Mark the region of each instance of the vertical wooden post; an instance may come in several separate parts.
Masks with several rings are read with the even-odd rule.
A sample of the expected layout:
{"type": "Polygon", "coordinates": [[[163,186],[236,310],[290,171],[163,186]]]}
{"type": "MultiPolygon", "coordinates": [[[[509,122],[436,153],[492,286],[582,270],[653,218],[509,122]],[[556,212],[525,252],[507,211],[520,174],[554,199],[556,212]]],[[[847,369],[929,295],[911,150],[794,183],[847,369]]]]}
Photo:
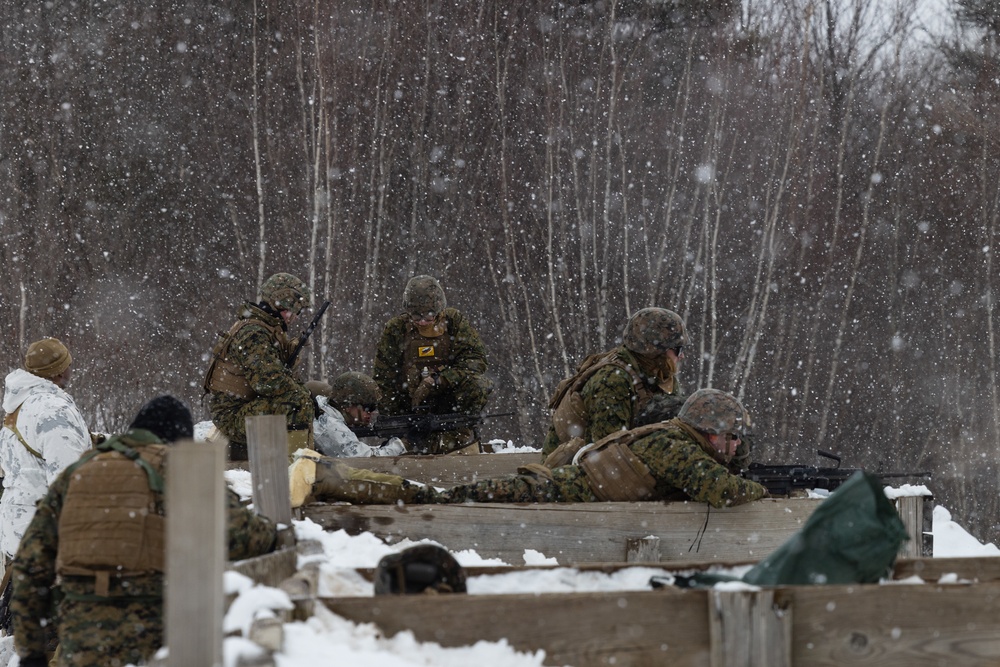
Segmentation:
{"type": "Polygon", "coordinates": [[[710,595],[709,615],[710,633],[710,667],[791,667],[792,611],[790,606],[783,608],[775,601],[776,590],[742,591],[721,591],[711,590],[710,595]]]}
{"type": "Polygon", "coordinates": [[[641,538],[626,538],[626,556],[625,561],[629,563],[659,563],[661,559],[660,546],[660,538],[653,536],[641,538]]]}
{"type": "Polygon", "coordinates": [[[901,546],[898,556],[905,558],[917,558],[923,556],[932,556],[932,536],[925,534],[925,519],[924,512],[925,496],[908,496],[897,498],[895,505],[908,534],[910,539],[901,546]],[[927,553],[928,549],[931,553],[927,553]]]}
{"type": "Polygon", "coordinates": [[[286,418],[280,415],[264,415],[245,418],[248,446],[248,453],[253,490],[253,502],[255,511],[277,523],[291,526],[291,512],[288,473],[288,455],[286,418]]]}
{"type": "Polygon", "coordinates": [[[223,573],[227,556],[224,444],[186,441],[171,446],[166,474],[167,529],[165,624],[166,643],[169,649],[168,667],[222,666],[223,613],[224,607],[223,573]]]}

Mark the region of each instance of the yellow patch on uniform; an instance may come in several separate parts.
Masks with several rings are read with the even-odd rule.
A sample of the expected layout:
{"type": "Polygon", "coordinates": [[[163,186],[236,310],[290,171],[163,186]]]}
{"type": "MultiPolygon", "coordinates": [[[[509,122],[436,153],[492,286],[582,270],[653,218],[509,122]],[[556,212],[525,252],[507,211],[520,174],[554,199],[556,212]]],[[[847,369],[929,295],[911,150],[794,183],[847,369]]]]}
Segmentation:
{"type": "Polygon", "coordinates": [[[435,354],[435,350],[434,346],[419,346],[418,349],[418,357],[433,357],[435,354]]]}

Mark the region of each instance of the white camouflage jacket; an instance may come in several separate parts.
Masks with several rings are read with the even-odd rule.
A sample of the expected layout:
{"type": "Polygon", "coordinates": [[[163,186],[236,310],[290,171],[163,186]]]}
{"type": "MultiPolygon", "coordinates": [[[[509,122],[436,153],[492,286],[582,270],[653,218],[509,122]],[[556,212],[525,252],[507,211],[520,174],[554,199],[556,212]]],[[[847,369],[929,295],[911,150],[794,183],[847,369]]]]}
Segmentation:
{"type": "Polygon", "coordinates": [[[325,396],[317,396],[316,401],[323,413],[314,421],[314,438],[316,450],[327,456],[336,457],[396,456],[405,452],[405,445],[397,438],[391,438],[383,446],[373,447],[359,440],[347,425],[341,412],[329,404],[325,396]]]}
{"type": "Polygon", "coordinates": [[[16,427],[27,443],[41,458],[30,452],[10,428],[0,428],[0,463],[5,475],[3,479],[4,492],[0,504],[0,548],[9,559],[14,554],[23,535],[35,512],[35,505],[61,471],[78,459],[82,453],[91,447],[90,435],[81,413],[70,395],[49,380],[34,375],[22,369],[16,369],[6,376],[2,406],[5,413],[10,414],[19,408],[16,421],[16,427]]]}

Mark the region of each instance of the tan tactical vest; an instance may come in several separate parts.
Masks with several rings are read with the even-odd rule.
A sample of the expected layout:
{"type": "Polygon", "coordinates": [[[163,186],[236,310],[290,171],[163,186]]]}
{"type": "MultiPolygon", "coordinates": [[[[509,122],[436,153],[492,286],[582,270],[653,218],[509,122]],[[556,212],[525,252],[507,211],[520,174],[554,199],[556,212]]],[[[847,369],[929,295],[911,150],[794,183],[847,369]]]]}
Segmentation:
{"type": "Polygon", "coordinates": [[[433,336],[423,336],[414,325],[409,325],[403,343],[403,366],[404,374],[410,387],[415,389],[423,372],[435,373],[449,364],[449,358],[451,338],[447,333],[447,325],[441,335],[433,336]]]}
{"type": "Polygon", "coordinates": [[[270,326],[258,320],[242,319],[236,322],[226,334],[219,333],[220,338],[212,349],[210,365],[207,371],[203,385],[206,392],[223,392],[244,399],[253,398],[256,394],[247,381],[242,368],[228,359],[229,348],[240,330],[249,325],[259,326],[271,333],[282,352],[282,360],[287,359],[291,352],[287,337],[280,326],[270,326]]]}
{"type": "MultiPolygon", "coordinates": [[[[149,474],[144,467],[116,451],[106,451],[95,455],[75,469],[71,477],[58,523],[59,548],[56,560],[56,572],[61,575],[94,576],[96,595],[107,595],[108,576],[120,577],[164,572],[165,548],[165,517],[158,512],[157,499],[162,506],[162,496],[151,488],[149,474]]],[[[152,444],[134,450],[161,476],[166,445],[152,444]]]]}
{"type": "Polygon", "coordinates": [[[586,474],[590,486],[598,500],[619,502],[648,500],[654,495],[656,481],[645,464],[630,450],[629,444],[646,435],[664,428],[664,424],[660,423],[614,433],[593,444],[581,449],[576,462],[586,474]]]}
{"type": "Polygon", "coordinates": [[[553,411],[552,422],[559,442],[564,443],[576,437],[583,437],[586,432],[589,416],[580,392],[588,380],[599,370],[610,365],[616,366],[629,374],[638,397],[637,412],[652,398],[653,393],[636,370],[617,356],[617,349],[607,352],[588,356],[579,366],[575,375],[560,382],[548,406],[553,411]]]}

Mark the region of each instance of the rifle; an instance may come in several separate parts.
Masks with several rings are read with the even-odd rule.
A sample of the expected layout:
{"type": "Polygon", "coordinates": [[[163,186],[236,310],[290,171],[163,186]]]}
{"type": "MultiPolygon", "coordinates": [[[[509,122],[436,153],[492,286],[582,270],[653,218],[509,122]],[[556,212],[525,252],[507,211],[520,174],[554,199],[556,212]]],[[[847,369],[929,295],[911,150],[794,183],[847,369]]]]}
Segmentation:
{"type": "Polygon", "coordinates": [[[287,368],[293,368],[298,355],[303,347],[318,325],[321,319],[330,305],[331,301],[324,301],[320,308],[315,315],[307,327],[302,333],[297,344],[285,364],[287,368]]]}
{"type": "MultiPolygon", "coordinates": [[[[864,469],[858,468],[840,468],[840,456],[817,449],[817,455],[835,461],[836,465],[832,467],[819,467],[799,464],[785,465],[766,465],[752,462],[748,469],[740,473],[744,478],[761,484],[766,487],[772,496],[787,496],[794,489],[819,489],[834,490],[842,484],[855,473],[864,469]]],[[[930,472],[892,472],[888,473],[873,473],[880,481],[896,478],[931,477],[930,472]]]]}
{"type": "Polygon", "coordinates": [[[475,427],[482,421],[486,419],[512,415],[513,412],[484,415],[457,413],[438,414],[426,413],[407,414],[387,417],[379,417],[376,422],[368,426],[359,425],[350,427],[357,437],[377,437],[384,438],[406,436],[411,436],[455,430],[462,428],[475,427]]]}

